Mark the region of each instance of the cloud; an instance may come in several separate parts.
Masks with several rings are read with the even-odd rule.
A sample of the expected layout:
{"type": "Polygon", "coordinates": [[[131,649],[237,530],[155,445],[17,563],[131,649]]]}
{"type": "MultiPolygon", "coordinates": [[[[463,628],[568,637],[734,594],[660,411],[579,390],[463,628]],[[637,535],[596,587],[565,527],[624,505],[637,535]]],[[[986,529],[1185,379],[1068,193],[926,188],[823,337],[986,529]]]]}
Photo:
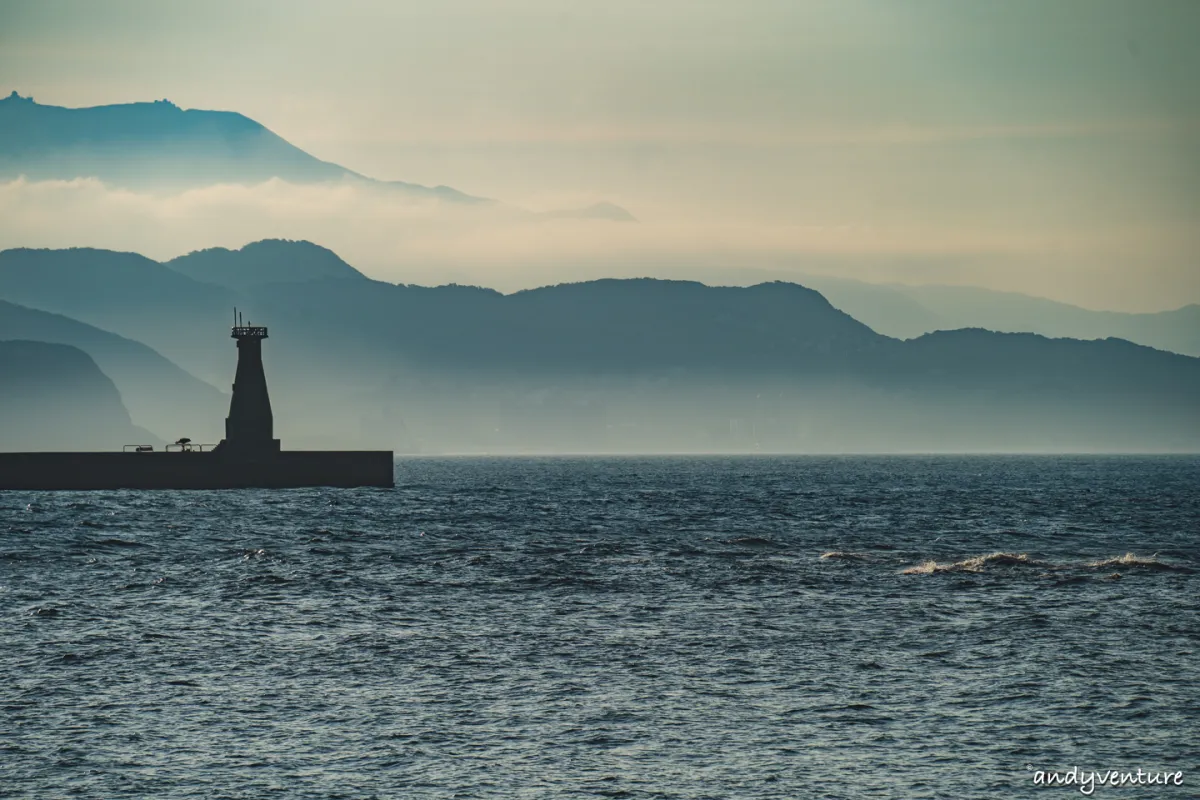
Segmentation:
{"type": "MultiPolygon", "coordinates": [[[[257,185],[219,185],[170,194],[119,190],[92,179],[33,182],[21,179],[0,184],[0,247],[96,247],[137,252],[161,260],[211,246],[237,247],[262,238],[306,239],[327,246],[367,274],[383,280],[431,284],[455,282],[485,285],[505,290],[607,276],[656,275],[736,282],[741,268],[760,280],[764,270],[832,274],[877,281],[971,283],[1081,301],[1079,292],[1090,285],[1097,298],[1119,298],[1128,305],[1131,286],[1143,285],[1156,266],[1143,258],[1143,272],[1130,275],[1127,259],[1151,252],[1164,233],[1117,226],[1104,231],[1008,230],[919,224],[893,225],[831,224],[825,220],[779,222],[673,216],[633,208],[643,223],[616,223],[604,220],[550,219],[504,205],[468,206],[414,198],[381,188],[351,184],[296,185],[274,179],[257,185]]],[[[1181,291],[1196,293],[1195,278],[1167,272],[1151,286],[1170,286],[1157,300],[1162,307],[1176,305],[1181,291]]],[[[559,201],[583,205],[595,197],[542,197],[546,208],[559,201]]]]}
{"type": "MultiPolygon", "coordinates": [[[[390,190],[350,183],[294,184],[274,179],[255,185],[219,185],[167,194],[112,188],[94,179],[34,182],[20,179],[0,185],[0,236],[5,246],[92,246],[135,250],[160,259],[205,246],[237,246],[251,240],[271,237],[312,239],[378,264],[394,257],[395,270],[417,261],[428,264],[500,266],[534,262],[668,255],[693,256],[718,252],[760,255],[804,252],[921,253],[964,252],[975,247],[966,236],[915,236],[844,224],[778,224],[669,218],[630,226],[602,220],[552,219],[505,205],[467,206],[415,198],[390,190]]],[[[542,195],[539,206],[585,205],[596,197],[542,195]]],[[[979,243],[989,248],[1003,247],[1002,242],[979,243]]]]}

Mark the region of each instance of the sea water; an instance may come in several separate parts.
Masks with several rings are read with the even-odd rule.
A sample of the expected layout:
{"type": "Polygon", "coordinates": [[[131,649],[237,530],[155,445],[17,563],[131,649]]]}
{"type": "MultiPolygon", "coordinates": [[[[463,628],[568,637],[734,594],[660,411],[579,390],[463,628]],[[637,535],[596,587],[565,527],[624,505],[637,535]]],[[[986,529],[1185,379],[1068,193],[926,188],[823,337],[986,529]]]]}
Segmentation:
{"type": "Polygon", "coordinates": [[[0,797],[306,798],[863,798],[1082,796],[1073,788],[1040,789],[1034,776],[1071,770],[1181,772],[1183,786],[1098,789],[1098,796],[1196,796],[1200,791],[1200,458],[1067,457],[715,458],[401,458],[395,489],[0,494],[0,797]]]}

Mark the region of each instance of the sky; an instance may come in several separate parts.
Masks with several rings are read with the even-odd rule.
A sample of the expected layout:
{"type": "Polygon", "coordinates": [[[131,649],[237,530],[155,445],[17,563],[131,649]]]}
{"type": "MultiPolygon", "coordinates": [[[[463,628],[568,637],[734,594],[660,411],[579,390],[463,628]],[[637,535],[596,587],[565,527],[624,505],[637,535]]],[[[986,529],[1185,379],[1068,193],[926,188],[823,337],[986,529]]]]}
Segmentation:
{"type": "MultiPolygon", "coordinates": [[[[426,220],[395,237],[389,211],[366,198],[312,197],[272,187],[170,199],[101,197],[102,188],[0,187],[7,209],[93,208],[97,229],[80,228],[71,243],[140,248],[162,258],[212,243],[232,246],[269,235],[306,233],[379,278],[467,279],[503,288],[668,265],[675,271],[696,264],[822,272],[875,281],[959,283],[1022,291],[1095,308],[1160,310],[1200,301],[1200,48],[1200,4],[1191,0],[745,0],[733,1],[401,0],[210,0],[198,4],[119,0],[0,0],[0,94],[15,89],[45,104],[83,106],[166,98],[183,107],[238,110],[320,158],[377,178],[446,185],[537,211],[611,201],[636,215],[637,225],[426,220]]],[[[52,239],[24,218],[31,245],[52,239]]],[[[20,239],[12,221],[2,241],[20,239]]]]}

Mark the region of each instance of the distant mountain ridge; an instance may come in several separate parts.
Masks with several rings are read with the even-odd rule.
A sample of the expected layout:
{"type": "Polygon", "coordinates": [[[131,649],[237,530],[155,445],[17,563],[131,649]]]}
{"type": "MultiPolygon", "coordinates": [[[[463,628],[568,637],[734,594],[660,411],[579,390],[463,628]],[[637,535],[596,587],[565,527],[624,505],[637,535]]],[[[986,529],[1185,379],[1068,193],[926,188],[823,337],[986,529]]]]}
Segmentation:
{"type": "Polygon", "coordinates": [[[483,198],[474,197],[447,186],[430,187],[398,181],[377,181],[333,163],[317,159],[250,118],[236,112],[183,109],[166,100],[80,108],[69,108],[38,103],[15,92],[0,101],[0,178],[15,178],[22,175],[34,180],[92,177],[117,185],[174,187],[221,183],[256,183],[275,178],[297,183],[341,181],[362,182],[415,195],[457,202],[484,202],[483,198]]]}
{"type": "MultiPolygon", "coordinates": [[[[114,186],[179,189],[223,183],[255,184],[275,178],[297,184],[346,182],[412,196],[458,204],[483,204],[495,202],[444,185],[428,186],[401,181],[382,181],[314,157],[252,119],[237,112],[183,109],[166,100],[77,108],[41,104],[14,91],[0,100],[0,181],[24,176],[31,180],[67,180],[93,177],[114,186]]],[[[542,216],[632,221],[632,214],[610,203],[599,203],[586,208],[549,212],[542,216]]]]}
{"type": "Polygon", "coordinates": [[[768,450],[790,452],[1200,450],[1200,360],[1113,339],[1083,341],[970,329],[934,333],[905,341],[878,334],[809,288],[781,281],[737,288],[653,279],[610,279],[538,288],[507,295],[479,287],[394,285],[366,278],[327,250],[305,242],[267,241],[236,251],[212,248],[177,262],[202,281],[140,256],[89,250],[0,252],[0,297],[55,313],[74,315],[155,348],[194,373],[221,383],[231,376],[235,354],[226,335],[233,303],[272,332],[265,356],[279,435],[304,446],[339,447],[387,444],[401,450],[432,452],[552,450],[607,451],[768,450]]]}
{"type": "Polygon", "coordinates": [[[1086,339],[1121,338],[1156,348],[1200,357],[1200,305],[1190,305],[1169,311],[1145,313],[1092,310],[1040,297],[968,286],[872,284],[815,276],[805,276],[799,279],[819,289],[837,305],[882,333],[903,338],[910,338],[934,331],[973,327],[1012,333],[1030,332],[1052,337],[1086,339]]]}
{"type": "Polygon", "coordinates": [[[1200,357],[1200,305],[1193,304],[1169,311],[1142,313],[1091,310],[1056,301],[1013,292],[1003,292],[975,287],[926,285],[922,286],[895,286],[896,290],[926,307],[939,319],[941,328],[981,327],[1004,332],[1037,332],[1047,336],[1085,339],[1120,338],[1157,348],[1200,357]]]}
{"type": "Polygon", "coordinates": [[[698,267],[654,271],[668,278],[691,274],[713,285],[745,285],[774,280],[796,282],[820,291],[831,303],[881,334],[906,340],[937,331],[976,327],[1007,333],[1035,333],[1052,338],[1101,339],[1114,337],[1183,355],[1200,356],[1200,305],[1192,304],[1174,310],[1146,313],[1092,310],[1044,298],[1019,293],[965,286],[876,283],[788,269],[698,267]]]}
{"type": "Polygon", "coordinates": [[[228,407],[228,396],[190,374],[145,345],[61,315],[33,309],[0,300],[0,340],[27,340],[72,346],[86,353],[116,386],[126,407],[133,419],[167,441],[186,435],[205,441],[213,441],[220,436],[222,419],[228,407]]]}
{"type": "Polygon", "coordinates": [[[133,424],[114,384],[82,350],[68,345],[24,340],[0,340],[0,409],[0,450],[14,451],[67,450],[119,450],[124,444],[161,444],[161,440],[133,424]]]}
{"type": "Polygon", "coordinates": [[[286,240],[264,240],[248,244],[236,251],[218,247],[192,252],[163,263],[170,269],[197,281],[210,283],[241,291],[259,285],[331,278],[347,278],[357,280],[369,280],[363,274],[345,262],[331,250],[308,242],[297,242],[286,240]]]}
{"type": "Polygon", "coordinates": [[[217,386],[228,382],[227,358],[209,342],[195,337],[192,332],[199,328],[226,324],[238,295],[228,288],[192,279],[140,254],[83,248],[56,250],[17,248],[0,252],[0,298],[19,305],[63,315],[148,345],[182,367],[217,386]]]}

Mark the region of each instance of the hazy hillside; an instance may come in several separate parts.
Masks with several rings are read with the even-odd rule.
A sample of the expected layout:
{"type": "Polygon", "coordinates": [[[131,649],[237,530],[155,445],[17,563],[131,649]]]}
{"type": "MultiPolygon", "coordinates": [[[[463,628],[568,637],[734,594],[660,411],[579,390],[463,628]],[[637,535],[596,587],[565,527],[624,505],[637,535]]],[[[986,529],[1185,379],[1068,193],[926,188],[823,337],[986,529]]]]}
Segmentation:
{"type": "MultiPolygon", "coordinates": [[[[909,405],[933,414],[923,422],[927,434],[937,433],[959,442],[1009,442],[1007,449],[1038,451],[1087,450],[1138,451],[1157,441],[1156,449],[1194,451],[1200,444],[1200,359],[1162,351],[1118,339],[1085,341],[1065,338],[1052,339],[1029,333],[999,333],[978,329],[937,332],[906,342],[883,379],[898,400],[918,401],[909,405]]],[[[904,423],[897,428],[916,434],[921,424],[904,423]]],[[[895,403],[901,421],[908,414],[903,401],[895,403]]]]}
{"type": "Polygon", "coordinates": [[[1191,305],[1175,310],[1157,313],[1130,313],[1092,310],[1029,295],[991,290],[976,287],[880,285],[827,277],[806,275],[797,279],[825,294],[833,304],[885,335],[907,339],[938,330],[978,327],[1001,332],[1031,332],[1047,336],[1086,339],[1121,338],[1141,344],[1186,355],[1200,356],[1200,306],[1191,305]]]}
{"type": "MultiPolygon", "coordinates": [[[[23,176],[31,181],[95,178],[111,186],[143,190],[179,190],[223,184],[257,184],[275,178],[291,184],[325,184],[336,182],[381,190],[385,196],[444,201],[458,205],[490,205],[494,202],[444,185],[428,186],[402,181],[379,180],[317,158],[295,146],[255,120],[233,111],[182,109],[167,100],[78,108],[40,104],[15,92],[0,100],[0,182],[23,176]]],[[[508,212],[529,219],[585,219],[628,222],[637,221],[629,211],[606,201],[583,207],[562,209],[536,214],[509,207],[508,212]]]]}
{"type": "Polygon", "coordinates": [[[905,293],[902,286],[866,283],[858,281],[827,276],[797,275],[794,279],[821,292],[837,307],[884,335],[905,339],[911,338],[939,330],[971,326],[951,325],[926,305],[905,293]]]}
{"type": "Polygon", "coordinates": [[[197,441],[216,441],[221,435],[224,416],[228,409],[228,396],[190,374],[147,346],[61,315],[27,308],[0,300],[0,339],[20,339],[70,345],[86,352],[115,384],[134,421],[167,441],[186,435],[197,441]]]}
{"type": "Polygon", "coordinates": [[[0,101],[0,178],[13,178],[23,175],[33,180],[93,177],[118,186],[176,188],[224,183],[257,183],[276,177],[296,184],[346,180],[367,182],[416,195],[459,201],[479,200],[446,186],[428,187],[402,182],[380,182],[309,155],[255,121],[236,112],[182,109],[166,100],[81,108],[70,108],[40,104],[14,93],[0,101]]]}
{"type": "Polygon", "coordinates": [[[848,359],[884,345],[884,340],[861,323],[832,307],[819,293],[805,287],[781,282],[747,287],[710,287],[694,282],[643,279],[621,280],[608,279],[518,292],[504,300],[513,341],[492,341],[497,359],[512,351],[532,365],[564,371],[627,371],[665,369],[728,373],[785,373],[814,369],[841,369],[848,359]]]}
{"type": "Polygon", "coordinates": [[[166,266],[197,281],[202,281],[241,291],[255,286],[283,282],[292,282],[328,278],[350,278],[366,280],[365,276],[346,263],[331,250],[311,243],[282,240],[263,240],[246,245],[238,250],[212,248],[193,252],[166,262],[166,266]]]}
{"type": "MultiPolygon", "coordinates": [[[[784,281],[805,285],[822,293],[835,306],[883,335],[906,339],[937,331],[976,327],[1002,332],[1030,332],[1046,336],[1086,339],[1120,338],[1176,353],[1200,357],[1200,306],[1192,305],[1161,313],[1135,313],[1096,311],[1033,296],[974,287],[927,285],[880,284],[804,271],[802,264],[792,269],[700,265],[667,267],[646,263],[639,273],[666,278],[690,277],[712,285],[748,286],[771,281],[784,281]]],[[[623,274],[631,274],[629,265],[622,265],[623,274]]],[[[822,265],[833,270],[834,262],[822,265]]]]}
{"type": "Polygon", "coordinates": [[[5,340],[0,342],[0,411],[0,451],[56,450],[119,450],[124,444],[141,443],[158,444],[156,437],[132,424],[115,386],[86,353],[74,347],[35,341],[5,340]]]}
{"type": "Polygon", "coordinates": [[[196,337],[196,330],[220,331],[228,327],[237,295],[224,287],[195,281],[139,254],[82,248],[62,250],[13,249],[0,252],[0,299],[32,308],[57,313],[146,344],[190,372],[218,386],[227,385],[233,362],[224,348],[216,345],[209,337],[196,337]]]}
{"type": "Polygon", "coordinates": [[[147,345],[206,382],[223,388],[231,383],[237,353],[227,337],[234,307],[246,304],[243,290],[288,280],[301,282],[318,276],[338,275],[368,284],[367,279],[328,250],[308,242],[258,241],[239,250],[216,248],[183,255],[165,265],[136,254],[86,248],[59,250],[16,249],[0,251],[0,298],[30,308],[61,314],[147,345]]]}
{"type": "Polygon", "coordinates": [[[169,355],[184,342],[212,356],[214,383],[227,386],[237,354],[227,334],[232,303],[272,332],[264,350],[278,433],[291,446],[386,446],[427,452],[540,450],[715,451],[1196,450],[1200,444],[1200,361],[1116,340],[1081,342],[967,329],[903,341],[878,334],[809,288],[777,281],[749,287],[712,287],[689,281],[607,280],[552,286],[506,295],[485,288],[396,286],[367,279],[324,249],[302,242],[265,242],[240,251],[210,250],[177,259],[174,266],[236,286],[238,290],[193,280],[169,267],[131,255],[81,251],[0,253],[0,298],[13,287],[37,296],[41,308],[70,305],[84,319],[104,316],[115,330],[169,355]],[[108,292],[78,293],[65,280],[77,272],[109,285],[108,292]],[[177,292],[190,312],[157,316],[137,312],[169,304],[177,292]],[[289,262],[299,265],[289,282],[289,262]]]}
{"type": "Polygon", "coordinates": [[[930,309],[944,328],[977,327],[1009,332],[1035,332],[1050,336],[1092,339],[1115,337],[1178,353],[1200,356],[1200,306],[1194,305],[1159,313],[1129,313],[1092,310],[1018,293],[1000,292],[972,287],[944,286],[896,287],[900,292],[930,309]]]}
{"type": "Polygon", "coordinates": [[[482,381],[518,375],[582,376],[592,379],[608,376],[791,374],[840,371],[892,343],[829,305],[817,292],[789,284],[770,284],[749,288],[712,288],[697,283],[647,280],[610,280],[546,287],[505,296],[488,289],[461,286],[421,287],[342,279],[271,285],[249,293],[241,300],[257,319],[271,320],[273,357],[299,376],[307,365],[323,364],[336,384],[378,387],[389,371],[439,375],[469,373],[482,381]]]}
{"type": "MultiPolygon", "coordinates": [[[[1182,449],[1200,447],[1200,361],[1118,341],[1082,342],[964,330],[903,342],[877,335],[806,288],[779,283],[743,288],[715,288],[687,282],[607,280],[539,289],[507,296],[468,287],[419,288],[344,280],[276,286],[246,302],[278,332],[271,356],[284,382],[322,363],[351,401],[327,401],[331,419],[349,407],[363,408],[373,435],[397,431],[434,449],[733,449],[855,451],[928,450],[1109,450],[1182,449]]],[[[295,386],[296,399],[331,391],[329,384],[310,394],[295,386]]]]}

